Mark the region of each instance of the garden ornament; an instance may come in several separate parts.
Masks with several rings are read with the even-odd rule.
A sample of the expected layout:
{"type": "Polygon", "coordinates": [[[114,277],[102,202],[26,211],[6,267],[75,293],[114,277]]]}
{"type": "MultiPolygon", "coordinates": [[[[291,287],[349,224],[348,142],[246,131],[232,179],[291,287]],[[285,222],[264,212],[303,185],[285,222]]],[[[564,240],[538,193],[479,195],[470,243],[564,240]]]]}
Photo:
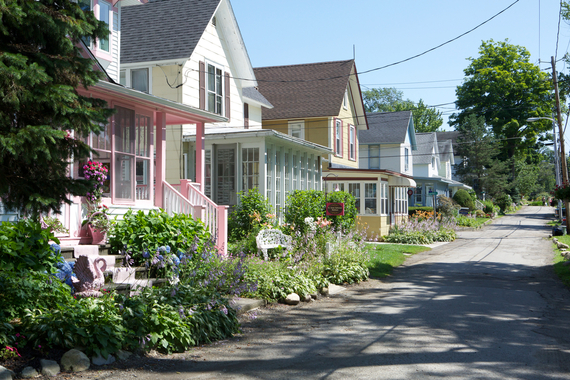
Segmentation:
{"type": "Polygon", "coordinates": [[[77,295],[85,297],[98,297],[103,296],[99,289],[104,285],[105,281],[103,272],[106,270],[107,266],[106,260],[102,257],[98,257],[93,260],[88,256],[79,256],[76,261],[74,269],[77,278],[72,280],[77,295]]]}

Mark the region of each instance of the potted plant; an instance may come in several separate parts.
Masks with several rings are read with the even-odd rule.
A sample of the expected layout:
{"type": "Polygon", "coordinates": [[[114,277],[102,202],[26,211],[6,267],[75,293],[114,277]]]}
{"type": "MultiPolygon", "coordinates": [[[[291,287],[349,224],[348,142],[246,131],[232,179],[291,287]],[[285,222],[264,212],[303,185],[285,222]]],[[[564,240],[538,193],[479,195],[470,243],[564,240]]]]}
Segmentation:
{"type": "Polygon", "coordinates": [[[87,217],[81,224],[86,225],[93,239],[92,244],[104,244],[106,240],[106,235],[113,223],[109,218],[108,212],[109,212],[108,206],[100,204],[103,193],[104,183],[107,178],[108,169],[102,163],[94,161],[89,161],[83,166],[85,180],[90,180],[93,186],[92,190],[86,194],[88,212],[87,217]]]}

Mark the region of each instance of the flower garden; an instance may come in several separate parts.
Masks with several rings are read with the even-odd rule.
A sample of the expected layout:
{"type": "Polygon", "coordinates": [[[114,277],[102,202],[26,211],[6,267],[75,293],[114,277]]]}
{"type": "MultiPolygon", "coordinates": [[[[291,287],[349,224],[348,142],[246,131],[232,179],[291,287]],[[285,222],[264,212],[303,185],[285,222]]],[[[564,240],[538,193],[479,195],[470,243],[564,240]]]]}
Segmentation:
{"type": "MultiPolygon", "coordinates": [[[[367,280],[370,268],[376,276],[389,275],[374,268],[383,265],[375,255],[382,251],[367,244],[365,232],[356,227],[356,210],[354,197],[344,192],[336,192],[327,197],[326,201],[345,203],[345,215],[325,217],[325,194],[318,191],[294,191],[288,198],[287,206],[281,218],[277,218],[267,200],[255,190],[240,194],[240,203],[230,215],[228,256],[219,255],[204,224],[180,213],[170,216],[161,210],[127,212],[122,219],[105,224],[110,251],[122,259],[123,268],[138,268],[146,278],[157,278],[156,286],[141,288],[134,292],[122,291],[112,284],[106,283],[99,297],[83,297],[74,288],[75,274],[72,262],[63,259],[52,226],[27,219],[0,225],[0,296],[2,300],[0,317],[0,360],[23,354],[41,356],[51,351],[82,347],[87,355],[105,357],[120,350],[139,352],[155,349],[166,353],[182,351],[196,345],[230,337],[239,331],[238,316],[231,299],[237,296],[263,299],[269,302],[280,302],[294,292],[302,299],[309,299],[331,284],[348,284],[367,280]],[[290,245],[269,250],[267,261],[258,252],[256,237],[262,229],[276,229],[289,237],[290,245]]],[[[382,237],[387,243],[428,244],[434,241],[450,241],[455,239],[456,205],[443,203],[438,213],[420,212],[395,227],[388,236],[382,237]]],[[[95,193],[90,202],[90,222],[94,223],[93,215],[100,212],[100,196],[95,193]]],[[[405,259],[401,253],[393,265],[398,265],[405,259]]]]}

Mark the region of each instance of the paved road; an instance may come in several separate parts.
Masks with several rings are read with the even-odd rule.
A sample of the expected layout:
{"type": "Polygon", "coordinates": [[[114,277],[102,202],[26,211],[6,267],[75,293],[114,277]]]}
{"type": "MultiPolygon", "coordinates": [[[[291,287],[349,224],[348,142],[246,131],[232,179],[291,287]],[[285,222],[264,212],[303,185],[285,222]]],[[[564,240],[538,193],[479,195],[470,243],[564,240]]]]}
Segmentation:
{"type": "Polygon", "coordinates": [[[546,223],[553,209],[544,207],[526,207],[517,214],[503,217],[481,230],[460,232],[459,238],[454,242],[412,257],[387,281],[371,281],[364,285],[352,288],[338,296],[293,308],[280,307],[260,312],[259,320],[245,325],[245,334],[238,339],[194,350],[170,360],[159,360],[161,367],[148,367],[156,372],[141,371],[123,372],[121,378],[136,375],[138,379],[298,379],[302,378],[331,379],[570,379],[570,293],[554,276],[551,264],[553,252],[546,223]]]}

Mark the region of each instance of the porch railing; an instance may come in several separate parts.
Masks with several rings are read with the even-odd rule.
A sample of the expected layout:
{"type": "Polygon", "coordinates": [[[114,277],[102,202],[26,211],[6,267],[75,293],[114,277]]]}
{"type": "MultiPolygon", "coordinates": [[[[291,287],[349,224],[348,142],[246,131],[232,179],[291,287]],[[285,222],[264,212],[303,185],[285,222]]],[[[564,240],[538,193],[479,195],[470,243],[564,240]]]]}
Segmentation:
{"type": "Polygon", "coordinates": [[[177,213],[183,213],[191,215],[194,219],[198,219],[202,220],[211,234],[215,239],[218,250],[223,254],[227,254],[227,218],[229,206],[220,206],[216,204],[199,190],[196,185],[188,180],[181,180],[180,191],[176,190],[173,185],[164,182],[164,207],[168,214],[177,213]]]}
{"type": "Polygon", "coordinates": [[[475,205],[478,210],[483,210],[485,206],[481,201],[477,200],[475,200],[475,205]]]}

